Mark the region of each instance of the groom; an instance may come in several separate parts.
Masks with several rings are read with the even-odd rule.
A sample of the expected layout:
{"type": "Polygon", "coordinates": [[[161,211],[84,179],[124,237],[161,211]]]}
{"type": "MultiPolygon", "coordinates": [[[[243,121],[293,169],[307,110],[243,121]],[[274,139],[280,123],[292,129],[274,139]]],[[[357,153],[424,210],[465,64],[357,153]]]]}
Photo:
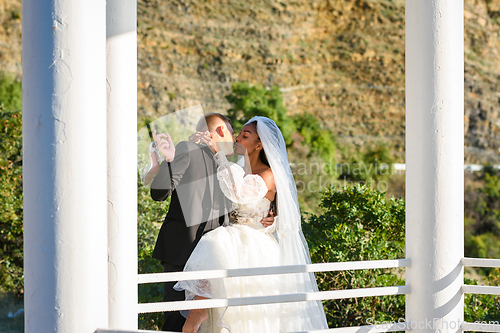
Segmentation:
{"type": "MultiPolygon", "coordinates": [[[[218,113],[210,113],[201,118],[197,126],[197,132],[210,131],[211,140],[206,141],[207,145],[192,142],[182,141],[175,147],[167,134],[154,135],[155,143],[159,151],[167,158],[159,167],[159,170],[151,185],[151,197],[156,201],[162,201],[171,196],[171,201],[167,215],[159,233],[153,254],[154,258],[161,260],[165,272],[177,272],[182,271],[186,262],[202,235],[220,226],[229,219],[228,214],[233,204],[223,195],[217,179],[217,166],[213,157],[221,148],[227,156],[233,154],[234,133],[228,118],[218,113]]],[[[174,331],[181,332],[186,319],[177,311],[164,313],[163,331],[174,331]]],[[[174,282],[164,282],[164,301],[179,301],[185,299],[185,293],[173,290],[174,282]]],[[[267,226],[273,223],[274,219],[271,215],[262,220],[263,225],[267,226]]],[[[195,136],[195,140],[199,140],[200,136],[195,136]]]]}

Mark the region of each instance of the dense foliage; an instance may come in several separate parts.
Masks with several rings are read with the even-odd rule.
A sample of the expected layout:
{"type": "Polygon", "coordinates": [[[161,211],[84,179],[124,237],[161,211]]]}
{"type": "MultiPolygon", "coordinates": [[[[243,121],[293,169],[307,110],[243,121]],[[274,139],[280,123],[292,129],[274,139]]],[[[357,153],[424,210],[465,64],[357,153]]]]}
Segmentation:
{"type": "MultiPolygon", "coordinates": [[[[472,194],[466,195],[465,206],[465,255],[469,257],[490,258],[500,258],[500,172],[491,167],[485,167],[483,171],[474,176],[480,185],[472,194]]],[[[482,269],[483,273],[488,273],[489,269],[482,269]]]]}
{"type": "MultiPolygon", "coordinates": [[[[138,264],[139,274],[150,273],[159,273],[163,271],[160,261],[152,258],[152,254],[160,228],[169,206],[169,199],[165,202],[156,202],[151,199],[150,194],[150,187],[141,185],[143,184],[138,180],[138,264]]],[[[163,284],[140,284],[138,298],[140,303],[149,303],[162,301],[163,297],[163,284]]],[[[159,330],[163,322],[163,313],[148,313],[139,315],[139,329],[159,330]]]]}
{"type": "MultiPolygon", "coordinates": [[[[341,262],[348,261],[394,259],[404,258],[405,220],[405,204],[402,199],[386,198],[385,194],[366,186],[358,186],[342,188],[342,190],[331,188],[324,192],[321,202],[324,214],[307,216],[303,228],[310,249],[312,262],[341,262]]],[[[325,301],[324,305],[330,327],[366,325],[368,320],[377,321],[396,321],[400,318],[404,318],[404,296],[387,296],[325,301]]],[[[399,285],[404,285],[401,271],[392,269],[347,271],[322,273],[317,275],[319,290],[330,290],[399,285]]]]}
{"type": "Polygon", "coordinates": [[[20,295],[23,291],[23,224],[22,165],[22,121],[21,112],[15,111],[6,111],[0,107],[0,131],[2,138],[0,142],[0,182],[2,185],[0,197],[0,252],[2,263],[0,266],[0,284],[3,291],[12,291],[20,295]]]}
{"type": "Polygon", "coordinates": [[[0,271],[0,292],[12,292],[20,296],[23,292],[23,243],[22,168],[22,143],[21,84],[13,78],[2,74],[0,78],[0,134],[1,138],[0,143],[0,181],[2,185],[0,196],[0,256],[1,260],[0,271]]]}
{"type": "Polygon", "coordinates": [[[269,90],[262,85],[256,85],[252,86],[246,82],[239,82],[232,85],[232,92],[225,97],[231,103],[232,108],[228,110],[228,116],[230,119],[235,133],[238,133],[246,122],[255,116],[264,116],[269,118],[276,122],[282,132],[284,138],[287,145],[291,145],[292,139],[291,135],[295,130],[295,126],[292,118],[286,115],[287,110],[283,105],[282,95],[278,87],[274,86],[269,90]]]}
{"type": "MultiPolygon", "coordinates": [[[[484,295],[466,294],[464,302],[465,306],[464,311],[464,320],[467,322],[481,322],[492,323],[496,322],[496,324],[500,323],[500,295],[484,295]]],[[[500,268],[496,268],[491,270],[486,279],[486,284],[494,286],[500,286],[500,268]]],[[[478,281],[476,280],[465,279],[465,284],[474,285],[478,285],[478,281]]]]}

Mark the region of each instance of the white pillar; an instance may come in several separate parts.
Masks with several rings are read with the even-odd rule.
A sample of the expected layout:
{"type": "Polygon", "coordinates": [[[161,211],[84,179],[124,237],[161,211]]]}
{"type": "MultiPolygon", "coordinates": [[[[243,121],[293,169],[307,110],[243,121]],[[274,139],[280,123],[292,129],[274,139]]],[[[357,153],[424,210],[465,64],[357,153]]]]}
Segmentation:
{"type": "Polygon", "coordinates": [[[406,0],[406,256],[411,259],[411,268],[407,268],[406,281],[411,287],[411,293],[406,298],[406,320],[412,324],[412,332],[457,332],[463,319],[463,297],[459,291],[463,282],[463,271],[460,261],[463,256],[463,211],[464,115],[463,0],[406,0]]]}
{"type": "Polygon", "coordinates": [[[25,332],[91,333],[108,325],[107,270],[106,137],[106,67],[105,2],[100,0],[23,0],[22,8],[23,42],[23,151],[24,240],[25,304],[25,332]]]}
{"type": "Polygon", "coordinates": [[[108,111],[107,121],[108,127],[108,241],[109,273],[109,322],[110,328],[136,330],[138,323],[137,312],[138,295],[137,280],[137,95],[137,44],[136,21],[136,0],[107,0],[107,95],[108,111]]]}

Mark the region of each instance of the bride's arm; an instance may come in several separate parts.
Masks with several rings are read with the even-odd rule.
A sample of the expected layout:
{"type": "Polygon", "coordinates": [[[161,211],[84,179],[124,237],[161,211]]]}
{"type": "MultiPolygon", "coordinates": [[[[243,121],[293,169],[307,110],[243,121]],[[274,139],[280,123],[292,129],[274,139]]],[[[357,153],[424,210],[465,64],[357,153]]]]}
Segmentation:
{"type": "MultiPolygon", "coordinates": [[[[270,202],[274,201],[276,193],[276,188],[274,176],[270,168],[259,174],[265,182],[268,189],[266,196],[270,202]]],[[[262,219],[261,223],[266,229],[265,233],[271,233],[271,234],[275,232],[277,227],[277,218],[272,210],[269,211],[269,216],[262,219]]]]}
{"type": "Polygon", "coordinates": [[[242,167],[235,163],[229,162],[225,156],[224,152],[220,151],[214,157],[218,165],[217,176],[221,189],[226,197],[236,203],[243,204],[247,204],[255,202],[265,197],[268,192],[268,188],[266,182],[260,175],[246,174],[242,167]]]}
{"type": "MultiPolygon", "coordinates": [[[[182,329],[182,332],[197,332],[202,322],[208,319],[208,313],[207,309],[194,309],[190,310],[185,323],[182,329]]],[[[196,296],[195,300],[209,299],[208,298],[200,296],[196,296]]]]}

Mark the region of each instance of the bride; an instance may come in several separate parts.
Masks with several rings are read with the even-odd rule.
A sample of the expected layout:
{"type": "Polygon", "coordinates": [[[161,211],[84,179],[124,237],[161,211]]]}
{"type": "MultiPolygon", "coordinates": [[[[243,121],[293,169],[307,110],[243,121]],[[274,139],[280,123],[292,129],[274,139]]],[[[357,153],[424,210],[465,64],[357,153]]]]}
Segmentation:
{"type": "MultiPolygon", "coordinates": [[[[185,265],[184,271],[260,267],[269,266],[310,264],[310,258],[307,245],[301,229],[301,220],[295,184],[289,164],[284,139],[277,125],[269,118],[256,116],[247,122],[235,140],[235,154],[245,155],[245,169],[234,163],[228,161],[223,151],[216,154],[215,158],[218,165],[218,177],[222,191],[235,205],[229,226],[218,228],[203,236],[185,265]],[[260,222],[273,207],[278,216],[272,226],[265,228],[260,222]]],[[[266,333],[308,331],[328,328],[321,301],[307,301],[290,303],[235,306],[225,308],[190,310],[182,332],[233,332],[250,333],[261,332],[266,333]]],[[[228,298],[299,293],[318,291],[313,273],[288,274],[222,278],[206,280],[180,281],[173,287],[178,290],[185,290],[187,299],[228,298]]]]}

